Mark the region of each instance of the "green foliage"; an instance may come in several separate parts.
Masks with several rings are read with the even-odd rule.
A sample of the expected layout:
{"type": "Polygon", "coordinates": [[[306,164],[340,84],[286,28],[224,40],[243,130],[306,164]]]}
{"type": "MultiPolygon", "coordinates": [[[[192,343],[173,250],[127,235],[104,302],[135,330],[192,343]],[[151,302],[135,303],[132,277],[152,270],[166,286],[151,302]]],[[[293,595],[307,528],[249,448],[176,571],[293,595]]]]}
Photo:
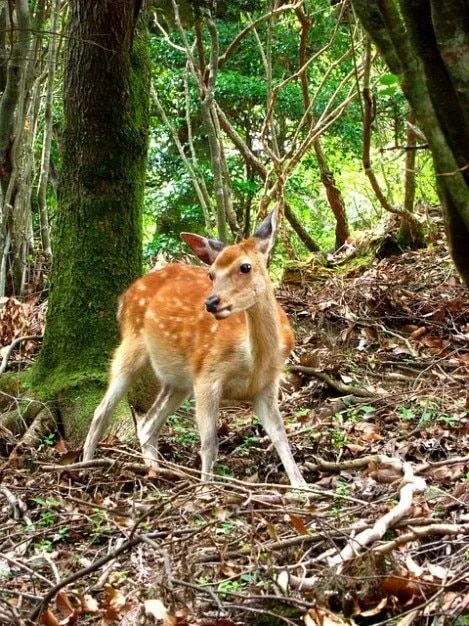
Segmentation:
{"type": "Polygon", "coordinates": [[[455,426],[458,422],[458,417],[456,412],[453,414],[442,411],[438,399],[420,399],[411,406],[404,406],[398,407],[397,412],[398,416],[404,421],[411,421],[416,423],[418,428],[425,428],[430,426],[436,422],[450,427],[455,426]]]}

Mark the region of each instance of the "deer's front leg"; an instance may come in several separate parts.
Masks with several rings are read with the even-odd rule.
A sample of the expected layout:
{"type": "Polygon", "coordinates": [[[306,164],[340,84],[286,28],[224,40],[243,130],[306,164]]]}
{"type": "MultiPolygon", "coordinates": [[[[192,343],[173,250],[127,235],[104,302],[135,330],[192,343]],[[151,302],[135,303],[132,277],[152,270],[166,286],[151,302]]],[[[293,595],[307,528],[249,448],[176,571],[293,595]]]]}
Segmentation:
{"type": "Polygon", "coordinates": [[[218,445],[217,422],[220,397],[220,386],[216,383],[197,383],[194,388],[196,407],[196,419],[201,443],[200,452],[202,465],[201,470],[201,479],[205,482],[210,480],[212,474],[213,466],[218,454],[218,445]]]}
{"type": "Polygon", "coordinates": [[[282,418],[278,408],[278,387],[277,383],[273,383],[265,388],[255,401],[255,410],[264,428],[272,442],[281,460],[292,486],[297,487],[303,487],[307,485],[294,459],[286,434],[282,418]]]}

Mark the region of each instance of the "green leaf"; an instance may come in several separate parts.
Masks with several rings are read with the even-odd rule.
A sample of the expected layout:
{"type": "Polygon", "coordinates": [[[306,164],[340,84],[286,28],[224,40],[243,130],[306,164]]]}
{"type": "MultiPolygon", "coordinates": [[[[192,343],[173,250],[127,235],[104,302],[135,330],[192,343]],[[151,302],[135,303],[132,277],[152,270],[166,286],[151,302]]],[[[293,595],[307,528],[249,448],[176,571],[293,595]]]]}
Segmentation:
{"type": "Polygon", "coordinates": [[[388,74],[383,74],[379,79],[380,83],[384,85],[393,85],[397,83],[398,83],[398,79],[397,75],[390,73],[386,73],[388,74]]]}

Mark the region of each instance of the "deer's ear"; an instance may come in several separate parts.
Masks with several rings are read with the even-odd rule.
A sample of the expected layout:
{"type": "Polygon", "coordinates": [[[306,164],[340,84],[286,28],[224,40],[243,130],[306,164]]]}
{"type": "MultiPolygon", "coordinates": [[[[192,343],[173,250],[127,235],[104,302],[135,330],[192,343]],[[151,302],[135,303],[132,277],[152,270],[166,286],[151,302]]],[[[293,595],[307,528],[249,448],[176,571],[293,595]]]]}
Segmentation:
{"type": "Polygon", "coordinates": [[[257,244],[258,250],[267,257],[269,254],[274,244],[278,221],[278,204],[273,210],[263,221],[253,235],[257,244]]]}
{"type": "Polygon", "coordinates": [[[182,232],[180,235],[183,240],[192,250],[201,261],[207,265],[211,265],[221,251],[226,246],[221,241],[210,239],[191,233],[182,232]]]}

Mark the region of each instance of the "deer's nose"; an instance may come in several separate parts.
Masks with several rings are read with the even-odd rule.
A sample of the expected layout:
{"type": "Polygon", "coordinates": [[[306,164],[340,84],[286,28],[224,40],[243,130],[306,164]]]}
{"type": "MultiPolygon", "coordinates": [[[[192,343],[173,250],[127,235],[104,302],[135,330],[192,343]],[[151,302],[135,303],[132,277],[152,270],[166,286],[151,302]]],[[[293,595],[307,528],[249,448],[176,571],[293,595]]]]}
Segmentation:
{"type": "Polygon", "coordinates": [[[206,310],[210,313],[215,313],[220,300],[219,296],[215,294],[211,294],[213,295],[208,296],[205,301],[206,310]]]}

